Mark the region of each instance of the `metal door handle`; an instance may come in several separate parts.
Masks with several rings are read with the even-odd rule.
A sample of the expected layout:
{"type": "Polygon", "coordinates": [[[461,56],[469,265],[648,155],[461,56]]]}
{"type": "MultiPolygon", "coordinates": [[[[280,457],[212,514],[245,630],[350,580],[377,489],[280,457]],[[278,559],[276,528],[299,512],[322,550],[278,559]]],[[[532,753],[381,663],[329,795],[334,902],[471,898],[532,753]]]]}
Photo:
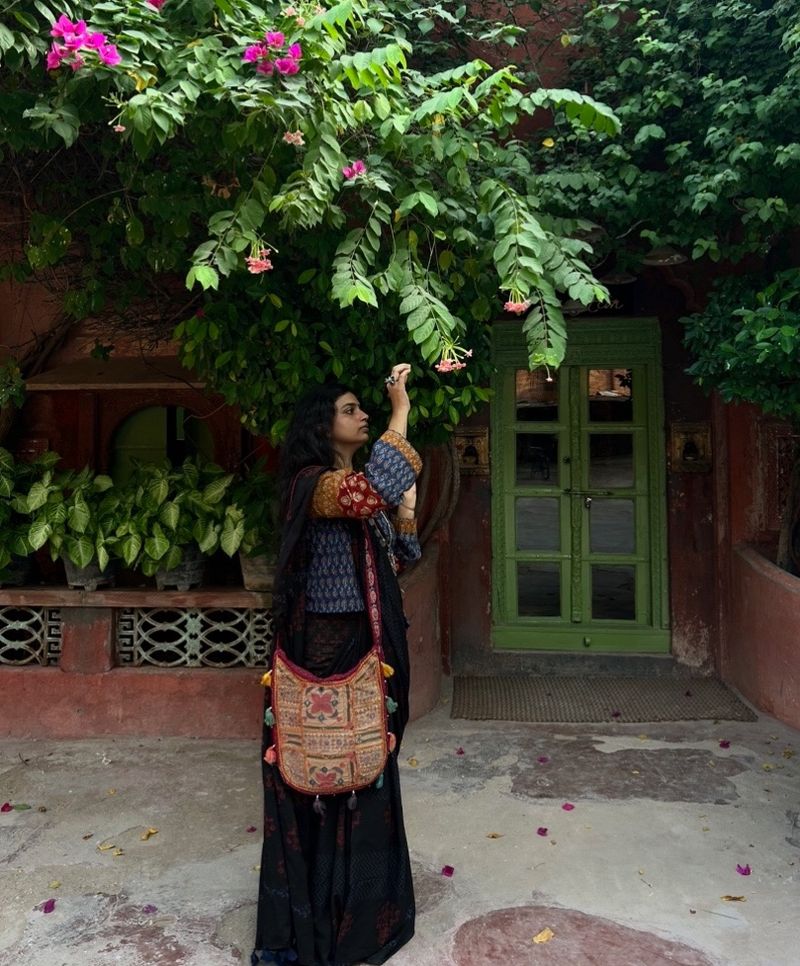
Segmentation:
{"type": "Polygon", "coordinates": [[[591,509],[592,501],[592,497],[590,496],[586,496],[584,500],[584,504],[585,508],[590,509],[591,509]]]}

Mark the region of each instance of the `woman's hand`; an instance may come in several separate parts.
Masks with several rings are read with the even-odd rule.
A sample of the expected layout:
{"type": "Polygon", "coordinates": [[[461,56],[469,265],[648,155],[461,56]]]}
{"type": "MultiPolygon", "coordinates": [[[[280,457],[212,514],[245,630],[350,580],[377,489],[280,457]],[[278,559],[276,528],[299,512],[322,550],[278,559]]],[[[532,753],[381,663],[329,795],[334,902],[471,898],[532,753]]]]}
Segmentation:
{"type": "Polygon", "coordinates": [[[386,382],[387,388],[387,393],[392,404],[393,411],[399,408],[410,409],[410,402],[408,398],[406,386],[411,370],[411,366],[406,363],[397,364],[392,367],[391,373],[386,382]]]}
{"type": "Polygon", "coordinates": [[[408,417],[410,410],[410,402],[407,392],[406,385],[412,367],[406,363],[393,365],[390,376],[386,380],[387,391],[392,407],[392,414],[387,428],[405,437],[407,435],[408,417]]]}

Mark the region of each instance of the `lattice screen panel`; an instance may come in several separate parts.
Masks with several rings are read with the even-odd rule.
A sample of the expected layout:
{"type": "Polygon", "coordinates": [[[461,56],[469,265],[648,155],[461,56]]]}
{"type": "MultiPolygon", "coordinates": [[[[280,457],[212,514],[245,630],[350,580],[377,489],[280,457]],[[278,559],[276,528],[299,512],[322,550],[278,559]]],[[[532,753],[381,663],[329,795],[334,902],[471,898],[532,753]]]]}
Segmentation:
{"type": "Polygon", "coordinates": [[[273,641],[273,625],[270,611],[259,609],[193,609],[138,608],[118,610],[117,631],[119,663],[124,666],[195,667],[260,667],[267,664],[273,641]]]}
{"type": "Polygon", "coordinates": [[[53,608],[20,605],[20,606],[0,606],[0,664],[11,665],[26,665],[30,664],[51,665],[58,663],[61,650],[61,614],[59,609],[53,608]]]}

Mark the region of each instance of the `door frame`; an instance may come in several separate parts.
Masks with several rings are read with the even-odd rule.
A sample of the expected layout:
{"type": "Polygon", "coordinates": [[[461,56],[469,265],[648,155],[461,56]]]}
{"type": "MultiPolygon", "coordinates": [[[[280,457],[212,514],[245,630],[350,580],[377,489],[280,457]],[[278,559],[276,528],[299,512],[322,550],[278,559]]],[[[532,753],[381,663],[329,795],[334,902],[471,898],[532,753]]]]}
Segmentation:
{"type": "Polygon", "coordinates": [[[506,612],[506,537],[504,492],[507,482],[503,443],[507,430],[501,405],[503,380],[508,370],[528,368],[527,350],[520,322],[499,322],[493,326],[492,357],[495,368],[493,380],[494,397],[490,417],[491,445],[492,528],[492,645],[495,650],[587,650],[606,653],[668,653],[670,649],[667,544],[666,483],[663,390],[660,323],[656,318],[594,317],[569,321],[565,365],[604,368],[645,367],[649,387],[646,432],[650,501],[649,528],[651,551],[650,593],[651,621],[646,625],[625,622],[596,624],[571,624],[565,620],[510,617],[506,612]],[[534,628],[538,638],[534,645],[529,642],[534,628]]]}

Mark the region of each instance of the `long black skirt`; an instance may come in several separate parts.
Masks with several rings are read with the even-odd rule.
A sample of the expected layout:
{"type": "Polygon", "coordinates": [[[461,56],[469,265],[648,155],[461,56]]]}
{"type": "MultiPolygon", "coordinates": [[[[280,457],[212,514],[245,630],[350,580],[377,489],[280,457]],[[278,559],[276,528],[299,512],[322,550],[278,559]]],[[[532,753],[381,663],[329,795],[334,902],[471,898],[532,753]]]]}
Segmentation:
{"type": "MultiPolygon", "coordinates": [[[[357,808],[349,810],[346,795],[325,797],[326,812],[322,817],[313,811],[313,798],[286,787],[276,766],[263,765],[264,805],[264,840],[261,864],[256,943],[252,963],[295,963],[299,966],[350,966],[357,963],[383,964],[414,935],[415,907],[409,855],[404,827],[396,751],[388,757],[382,788],[372,787],[357,792],[357,808]]],[[[355,665],[371,645],[364,615],[308,616],[304,667],[320,676],[342,673],[355,665]]],[[[264,751],[272,742],[271,729],[264,727],[264,751]]]]}

